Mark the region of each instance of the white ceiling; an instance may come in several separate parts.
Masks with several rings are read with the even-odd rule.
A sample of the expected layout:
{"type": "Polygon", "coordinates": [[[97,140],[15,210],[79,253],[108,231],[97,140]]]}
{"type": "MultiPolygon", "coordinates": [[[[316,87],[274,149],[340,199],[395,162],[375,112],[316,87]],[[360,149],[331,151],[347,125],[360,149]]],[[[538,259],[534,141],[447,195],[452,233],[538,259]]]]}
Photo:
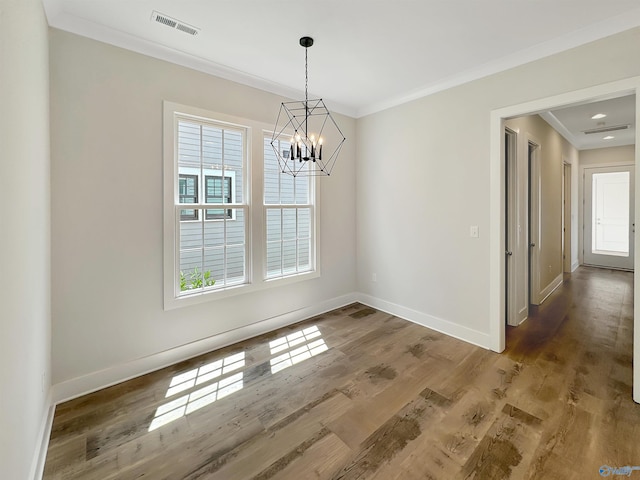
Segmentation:
{"type": "Polygon", "coordinates": [[[315,39],[315,45],[309,49],[309,94],[323,98],[331,109],[357,117],[545,56],[640,25],[640,2],[636,0],[280,0],[42,0],[51,26],[291,97],[297,98],[304,89],[304,49],[297,43],[301,36],[309,35],[315,39]],[[200,29],[199,35],[192,36],[150,20],[154,10],[200,29]]]}
{"type": "Polygon", "coordinates": [[[579,150],[628,145],[635,144],[635,134],[636,116],[635,111],[636,99],[634,94],[621,97],[591,102],[553,110],[548,112],[541,112],[541,116],[579,150]],[[614,131],[598,133],[585,133],[585,131],[597,129],[606,129],[627,126],[628,128],[614,131]],[[595,114],[603,114],[607,116],[600,119],[591,119],[595,114]],[[615,138],[605,140],[609,135],[615,138]]]}

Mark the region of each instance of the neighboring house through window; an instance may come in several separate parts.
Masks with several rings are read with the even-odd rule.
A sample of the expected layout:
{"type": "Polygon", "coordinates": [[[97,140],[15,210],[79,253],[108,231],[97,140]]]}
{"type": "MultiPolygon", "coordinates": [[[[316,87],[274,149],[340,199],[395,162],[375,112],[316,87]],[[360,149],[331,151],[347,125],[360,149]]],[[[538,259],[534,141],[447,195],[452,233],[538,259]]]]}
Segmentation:
{"type": "MultiPolygon", "coordinates": [[[[233,203],[232,192],[232,178],[228,176],[205,176],[205,203],[222,204],[226,203],[227,204],[233,203]]],[[[207,210],[207,219],[213,219],[232,218],[232,209],[216,209],[214,210],[207,210]]]]}
{"type": "MultiPolygon", "coordinates": [[[[198,203],[198,175],[179,174],[179,203],[195,204],[198,203]]],[[[181,220],[198,220],[198,210],[181,210],[181,220]]]]}

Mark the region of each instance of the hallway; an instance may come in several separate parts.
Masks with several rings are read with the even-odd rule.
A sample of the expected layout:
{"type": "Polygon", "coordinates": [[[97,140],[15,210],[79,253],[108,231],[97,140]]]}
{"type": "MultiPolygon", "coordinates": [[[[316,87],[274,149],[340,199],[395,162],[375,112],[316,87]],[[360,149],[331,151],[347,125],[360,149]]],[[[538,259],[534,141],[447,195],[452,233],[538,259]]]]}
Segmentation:
{"type": "Polygon", "coordinates": [[[610,466],[640,465],[640,406],[632,401],[633,301],[633,273],[589,267],[581,267],[572,274],[565,276],[564,284],[540,307],[532,306],[528,320],[519,327],[507,327],[506,355],[518,362],[530,373],[530,384],[527,389],[530,396],[531,412],[555,426],[545,432],[536,453],[537,460],[530,470],[533,475],[547,472],[539,478],[597,478],[591,473],[597,463],[610,466]]]}

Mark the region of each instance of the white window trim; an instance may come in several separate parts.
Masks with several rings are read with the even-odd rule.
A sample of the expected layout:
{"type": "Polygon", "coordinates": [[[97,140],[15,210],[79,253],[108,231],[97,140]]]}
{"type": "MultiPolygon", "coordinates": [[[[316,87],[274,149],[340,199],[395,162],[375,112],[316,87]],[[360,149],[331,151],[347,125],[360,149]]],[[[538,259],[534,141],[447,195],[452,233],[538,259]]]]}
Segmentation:
{"type": "Polygon", "coordinates": [[[313,243],[314,257],[314,270],[295,274],[289,276],[266,279],[266,224],[263,186],[264,160],[263,162],[264,134],[272,127],[263,123],[164,100],[163,105],[163,253],[163,273],[164,311],[208,302],[271,288],[286,286],[321,277],[321,242],[320,235],[321,201],[320,190],[316,177],[312,179],[315,194],[313,243]],[[175,154],[177,147],[177,138],[175,134],[176,113],[192,117],[196,120],[209,121],[213,119],[218,123],[227,123],[233,126],[247,129],[246,146],[247,153],[245,192],[247,217],[246,263],[248,283],[179,296],[176,291],[178,267],[175,253],[180,220],[175,213],[178,203],[177,178],[179,174],[175,154]],[[258,249],[253,247],[260,244],[258,249]]]}

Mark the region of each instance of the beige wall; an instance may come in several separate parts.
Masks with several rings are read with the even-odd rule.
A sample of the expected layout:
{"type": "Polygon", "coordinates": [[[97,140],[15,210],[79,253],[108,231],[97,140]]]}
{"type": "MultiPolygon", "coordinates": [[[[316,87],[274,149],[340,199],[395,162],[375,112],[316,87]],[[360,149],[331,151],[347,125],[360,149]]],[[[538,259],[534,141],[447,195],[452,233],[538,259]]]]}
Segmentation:
{"type": "Polygon", "coordinates": [[[580,151],[579,156],[580,166],[620,164],[633,164],[635,160],[635,145],[629,145],[625,146],[585,150],[580,151]]]}
{"type": "MultiPolygon", "coordinates": [[[[640,75],[640,28],[632,30],[371,115],[358,120],[357,216],[358,220],[358,284],[365,297],[379,299],[378,304],[397,312],[402,311],[417,321],[489,347],[491,329],[490,310],[496,290],[491,291],[487,273],[494,267],[490,263],[490,237],[487,233],[491,216],[501,214],[491,210],[490,173],[493,169],[490,154],[490,115],[492,111],[605,83],[640,75]],[[480,238],[470,238],[469,230],[470,225],[479,225],[480,238]],[[373,272],[377,273],[377,282],[372,281],[373,272]]],[[[557,257],[557,251],[552,251],[550,259],[557,257]]]]}
{"type": "MultiPolygon", "coordinates": [[[[83,393],[77,389],[102,387],[102,382],[122,380],[121,375],[133,375],[175,360],[164,353],[208,339],[207,348],[212,349],[234,337],[218,335],[237,331],[267,319],[271,328],[297,319],[306,308],[321,308],[355,292],[355,120],[338,115],[336,119],[348,139],[331,177],[320,179],[320,278],[262,290],[169,311],[163,311],[163,264],[162,117],[164,100],[274,125],[282,98],[275,95],[58,30],[51,30],[52,235],[53,247],[53,383],[72,382],[61,396],[83,393]],[[132,368],[118,369],[134,361],[132,368]]],[[[251,248],[262,250],[259,240],[251,248]]],[[[189,354],[200,353],[195,346],[189,354]]]]}
{"type": "Polygon", "coordinates": [[[50,307],[50,234],[48,28],[40,0],[1,1],[0,8],[0,270],[0,393],[0,478],[21,480],[31,478],[37,467],[38,453],[48,412],[51,356],[50,307]]]}

